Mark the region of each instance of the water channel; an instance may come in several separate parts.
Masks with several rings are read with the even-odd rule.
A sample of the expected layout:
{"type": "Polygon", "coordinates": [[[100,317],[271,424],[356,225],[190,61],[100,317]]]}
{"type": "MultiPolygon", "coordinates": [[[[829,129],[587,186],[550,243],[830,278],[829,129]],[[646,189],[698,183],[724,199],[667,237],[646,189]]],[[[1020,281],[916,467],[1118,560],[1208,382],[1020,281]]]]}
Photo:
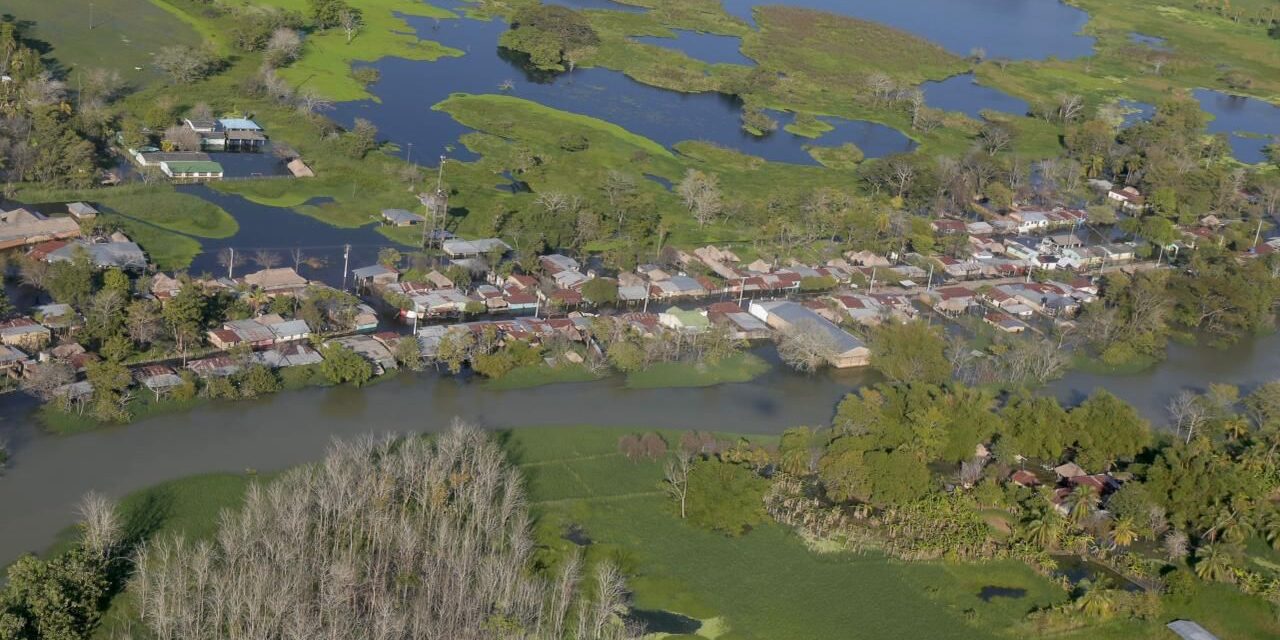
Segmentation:
{"type": "MultiPolygon", "coordinates": [[[[770,372],[751,382],[696,389],[628,390],[617,377],[590,383],[555,384],[532,389],[496,391],[479,382],[455,379],[431,373],[401,376],[361,389],[345,387],[287,392],[258,400],[210,404],[189,412],[159,416],[136,423],[68,437],[44,435],[29,415],[33,403],[14,393],[0,399],[0,433],[11,442],[15,460],[0,482],[0,567],[26,551],[39,550],[74,519],[74,503],[90,489],[117,496],[166,480],[199,473],[279,469],[321,457],[330,440],[368,434],[438,431],[458,415],[489,428],[584,424],[616,427],[698,429],[751,433],[778,433],[791,426],[828,424],[841,397],[853,390],[881,379],[873,370],[825,372],[805,377],[776,366],[770,372]]],[[[1134,405],[1152,422],[1163,425],[1167,400],[1184,388],[1203,390],[1211,381],[1239,384],[1243,392],[1280,375],[1280,333],[1274,333],[1222,350],[1174,345],[1167,361],[1147,372],[1129,376],[1107,376],[1074,372],[1044,390],[1071,404],[1103,387],[1134,405]]],[[[767,348],[759,352],[776,364],[776,356],[767,348]]]]}

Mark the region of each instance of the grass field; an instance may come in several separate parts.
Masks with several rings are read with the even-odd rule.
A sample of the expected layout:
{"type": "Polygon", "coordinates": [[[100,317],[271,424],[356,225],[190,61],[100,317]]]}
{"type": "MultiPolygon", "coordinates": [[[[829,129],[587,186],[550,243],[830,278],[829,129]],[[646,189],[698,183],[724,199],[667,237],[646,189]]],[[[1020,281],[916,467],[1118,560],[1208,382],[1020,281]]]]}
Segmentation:
{"type": "Polygon", "coordinates": [[[20,191],[19,196],[23,201],[32,203],[86,201],[98,206],[104,217],[118,223],[132,239],[140,245],[161,270],[173,270],[185,268],[203,250],[199,238],[229,238],[240,229],[234,218],[223,209],[199,197],[175,191],[172,186],[165,184],[142,185],[138,184],[115,188],[78,191],[46,191],[30,189],[20,191]]]}
{"type": "Polygon", "coordinates": [[[540,363],[540,365],[517,367],[500,378],[484,381],[485,388],[492,390],[507,390],[531,388],[552,384],[595,381],[602,378],[580,365],[568,364],[552,367],[540,363]]]}
{"type": "MultiPolygon", "coordinates": [[[[497,438],[525,476],[538,542],[537,559],[553,569],[575,547],[585,551],[588,563],[608,559],[626,572],[635,608],[651,620],[680,619],[688,626],[678,638],[712,640],[806,640],[911,637],[938,639],[1024,638],[1034,634],[1022,624],[1030,609],[1063,601],[1068,595],[1055,583],[1012,561],[980,563],[897,562],[875,554],[815,553],[787,529],[768,523],[734,539],[697,528],[679,519],[662,490],[662,460],[631,462],[616,451],[619,436],[648,431],[593,427],[545,427],[498,432],[497,438]],[[979,598],[984,586],[1024,590],[1022,597],[979,598]],[[589,540],[583,548],[564,537],[570,527],[589,540]]],[[[253,474],[208,474],[169,482],[128,495],[121,504],[126,533],[139,541],[179,532],[190,539],[207,539],[215,533],[219,511],[237,506],[250,482],[271,479],[253,474]]],[[[1244,597],[1229,585],[1208,585],[1191,598],[1166,598],[1164,614],[1151,622],[1116,621],[1058,637],[1074,640],[1167,640],[1166,621],[1185,617],[1197,620],[1225,640],[1271,637],[1280,630],[1264,599],[1244,597]]],[[[95,638],[106,639],[126,625],[132,607],[128,592],[116,598],[95,638]]],[[[658,431],[669,443],[679,440],[678,432],[658,431]]],[[[64,548],[71,535],[70,529],[53,549],[64,548]]],[[[766,445],[774,440],[765,435],[752,440],[766,445]]]]}
{"type": "Polygon", "coordinates": [[[192,25],[160,4],[149,0],[103,0],[63,2],[43,0],[6,0],[0,7],[0,14],[11,14],[22,20],[34,22],[31,37],[50,46],[47,56],[56,59],[73,80],[79,71],[95,68],[115,69],[133,86],[142,86],[155,82],[161,78],[152,67],[152,54],[167,45],[200,44],[201,35],[192,25]]]}
{"type": "Polygon", "coordinates": [[[739,353],[712,364],[696,362],[681,362],[657,363],[644,370],[627,374],[626,387],[636,389],[682,387],[703,387],[726,383],[747,382],[768,371],[771,366],[758,356],[750,353],[739,353]]]}

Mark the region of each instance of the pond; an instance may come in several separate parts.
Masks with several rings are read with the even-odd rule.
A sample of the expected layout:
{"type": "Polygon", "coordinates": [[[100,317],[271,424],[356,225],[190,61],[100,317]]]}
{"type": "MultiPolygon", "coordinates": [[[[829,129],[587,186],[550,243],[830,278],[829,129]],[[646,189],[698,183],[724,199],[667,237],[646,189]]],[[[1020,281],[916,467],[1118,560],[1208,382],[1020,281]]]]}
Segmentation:
{"type": "Polygon", "coordinates": [[[644,13],[648,11],[647,8],[615,2],[611,0],[543,0],[542,4],[564,6],[575,10],[592,9],[600,9],[611,10],[634,13],[644,13]]]}
{"type": "Polygon", "coordinates": [[[1159,51],[1171,51],[1171,48],[1167,45],[1167,41],[1163,38],[1135,32],[1130,32],[1128,36],[1130,42],[1148,47],[1148,48],[1159,51]]]}
{"type": "Polygon", "coordinates": [[[1024,598],[1027,594],[1027,590],[1023,588],[1013,587],[1005,587],[988,585],[981,588],[979,592],[978,597],[984,602],[990,602],[997,598],[1020,599],[1024,598]]]}
{"type": "Polygon", "coordinates": [[[1027,102],[994,88],[977,83],[972,72],[953,76],[941,81],[926,82],[921,85],[926,103],[931,107],[946,111],[963,113],[974,119],[981,119],[981,111],[988,110],[1022,116],[1027,114],[1030,108],[1027,102]]]}
{"type": "Polygon", "coordinates": [[[1228,133],[1233,154],[1240,161],[1253,164],[1266,161],[1264,149],[1280,135],[1280,107],[1258,99],[1234,95],[1206,89],[1198,89],[1193,92],[1202,109],[1214,117],[1207,126],[1211,133],[1228,133]]]}
{"type": "Polygon", "coordinates": [[[1111,588],[1117,588],[1130,592],[1137,592],[1142,590],[1141,586],[1134,583],[1110,568],[1097,562],[1076,556],[1054,556],[1057,566],[1054,574],[1067,578],[1074,586],[1085,580],[1095,583],[1102,578],[1111,584],[1111,588]]]}
{"type": "MultiPolygon", "coordinates": [[[[782,0],[774,3],[816,9],[877,22],[898,28],[934,42],[958,55],[966,56],[976,49],[983,49],[989,58],[1027,59],[1076,58],[1091,55],[1095,40],[1080,33],[1089,19],[1087,12],[1054,0],[782,0]]],[[[726,11],[754,25],[752,7],[771,3],[752,0],[723,0],[726,11]]]]}
{"type": "Polygon", "coordinates": [[[850,141],[858,145],[869,158],[910,150],[915,145],[905,134],[882,124],[831,118],[835,129],[815,141],[779,131],[764,137],[752,136],[741,129],[741,102],[734,97],[716,93],[685,94],[644,85],[621,73],[601,68],[579,69],[570,73],[552,74],[529,71],[521,64],[522,57],[497,48],[496,42],[506,27],[504,22],[464,19],[434,20],[405,17],[423,39],[435,40],[468,53],[463,56],[425,62],[386,58],[373,65],[381,72],[381,80],[369,88],[379,99],[339,103],[332,115],[348,127],[358,117],[368,119],[407,153],[411,143],[414,156],[433,163],[437,155],[446,154],[455,159],[472,160],[476,157],[456,141],[469,130],[444,113],[430,108],[456,92],[479,94],[504,93],[558,109],[608,121],[669,147],[684,140],[706,140],[773,161],[812,165],[817,163],[803,148],[809,143],[833,147],[850,141]]]}
{"type": "Polygon", "coordinates": [[[714,64],[732,64],[752,66],[756,63],[741,52],[742,41],[739,37],[713,34],[676,29],[674,38],[651,36],[632,37],[631,39],[637,42],[676,49],[693,58],[714,64]]]}

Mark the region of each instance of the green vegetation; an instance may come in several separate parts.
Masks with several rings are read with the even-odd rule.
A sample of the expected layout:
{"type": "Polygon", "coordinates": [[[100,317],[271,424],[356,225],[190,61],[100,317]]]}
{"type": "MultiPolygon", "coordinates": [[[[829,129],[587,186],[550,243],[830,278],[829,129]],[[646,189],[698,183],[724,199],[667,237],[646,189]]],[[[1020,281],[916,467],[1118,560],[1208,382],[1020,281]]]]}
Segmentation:
{"type": "Polygon", "coordinates": [[[854,169],[863,161],[864,157],[862,150],[852,143],[848,143],[835,147],[826,147],[814,145],[807,146],[806,149],[811,156],[825,167],[835,169],[850,170],[854,169]]]}
{"type": "Polygon", "coordinates": [[[157,81],[159,77],[152,64],[152,54],[160,48],[198,41],[201,35],[180,12],[168,10],[166,3],[147,0],[94,0],[91,13],[87,4],[78,11],[68,11],[66,5],[36,0],[12,0],[5,3],[4,12],[35,23],[29,37],[50,45],[48,56],[57,60],[71,78],[97,68],[106,68],[116,72],[129,84],[144,85],[157,81]]]}
{"type": "Polygon", "coordinates": [[[768,371],[771,366],[760,357],[750,353],[737,353],[714,363],[701,361],[656,363],[643,370],[627,373],[626,387],[634,389],[684,387],[702,387],[720,384],[747,382],[768,371]]]}
{"type": "Polygon", "coordinates": [[[508,390],[534,388],[540,386],[563,383],[588,382],[601,379],[602,375],[593,372],[583,365],[577,364],[559,364],[553,367],[540,362],[540,364],[515,367],[501,377],[485,381],[485,388],[493,390],[508,390]]]}

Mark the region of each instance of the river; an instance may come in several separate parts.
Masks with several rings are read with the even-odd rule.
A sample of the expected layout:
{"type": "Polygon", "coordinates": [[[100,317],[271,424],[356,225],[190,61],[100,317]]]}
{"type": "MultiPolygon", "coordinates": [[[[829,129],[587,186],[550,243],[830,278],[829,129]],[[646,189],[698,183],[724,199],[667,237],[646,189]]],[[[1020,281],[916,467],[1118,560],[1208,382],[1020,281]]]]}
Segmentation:
{"type": "MultiPolygon", "coordinates": [[[[401,376],[361,389],[344,387],[286,392],[258,400],[213,403],[186,413],[159,416],[132,424],[66,437],[43,434],[28,414],[33,404],[14,394],[0,400],[0,415],[11,416],[0,427],[13,446],[14,462],[0,482],[0,567],[25,551],[38,551],[74,519],[74,504],[91,489],[116,497],[163,481],[198,473],[276,470],[321,457],[330,440],[374,433],[430,432],[446,427],[456,415],[490,428],[585,424],[616,427],[698,429],[748,433],[778,433],[791,426],[828,424],[840,399],[850,391],[881,380],[874,371],[831,371],[805,377],[777,367],[752,382],[696,389],[628,390],[615,378],[589,383],[558,384],[524,390],[494,391],[482,384],[427,373],[401,376]]],[[[1240,384],[1245,392],[1280,373],[1280,333],[1273,333],[1223,350],[1175,345],[1167,361],[1147,372],[1129,376],[1102,376],[1075,372],[1046,388],[1065,402],[1076,403],[1097,387],[1105,388],[1134,405],[1152,422],[1162,424],[1167,400],[1183,388],[1204,389],[1211,381],[1240,384]]],[[[760,352],[777,365],[771,349],[760,352]]]]}

